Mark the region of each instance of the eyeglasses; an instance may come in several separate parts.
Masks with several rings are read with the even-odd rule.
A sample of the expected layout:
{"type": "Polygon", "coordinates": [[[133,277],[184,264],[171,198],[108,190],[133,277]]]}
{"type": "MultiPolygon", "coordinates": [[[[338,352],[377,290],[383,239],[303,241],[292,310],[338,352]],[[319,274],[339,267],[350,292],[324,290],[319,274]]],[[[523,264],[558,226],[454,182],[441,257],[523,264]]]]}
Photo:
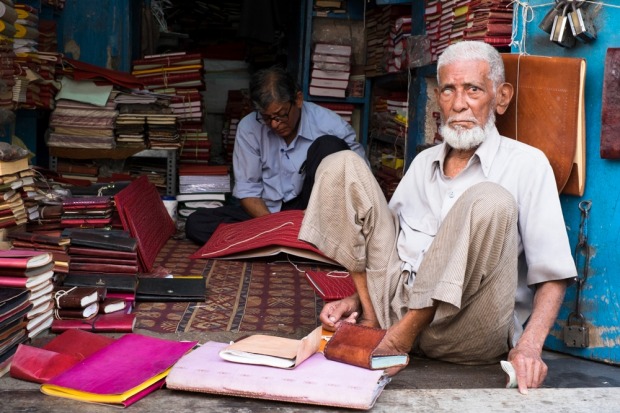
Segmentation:
{"type": "Polygon", "coordinates": [[[281,115],[271,116],[263,114],[257,111],[256,114],[256,120],[260,123],[269,126],[275,121],[277,125],[288,120],[290,112],[293,106],[293,102],[289,102],[290,104],[288,111],[285,115],[281,115]]]}

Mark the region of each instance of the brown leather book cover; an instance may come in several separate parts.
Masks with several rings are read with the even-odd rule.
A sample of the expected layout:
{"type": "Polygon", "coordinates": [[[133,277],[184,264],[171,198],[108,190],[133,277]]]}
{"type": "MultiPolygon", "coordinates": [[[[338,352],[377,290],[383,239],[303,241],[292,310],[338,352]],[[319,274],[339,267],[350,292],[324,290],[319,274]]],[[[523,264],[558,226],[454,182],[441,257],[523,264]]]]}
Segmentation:
{"type": "Polygon", "coordinates": [[[501,135],[521,141],[542,150],[549,160],[555,175],[558,191],[566,194],[582,196],[585,185],[585,114],[584,97],[586,64],[585,59],[568,57],[555,57],[509,54],[502,54],[505,66],[506,80],[515,87],[515,94],[508,110],[497,118],[497,127],[501,135]]]}
{"type": "Polygon", "coordinates": [[[327,359],[374,370],[407,365],[409,361],[409,355],[404,353],[396,354],[377,351],[377,347],[385,335],[387,330],[343,322],[337,329],[328,342],[324,350],[324,354],[327,359]]]}
{"type": "Polygon", "coordinates": [[[81,287],[75,286],[71,287],[67,286],[65,287],[58,287],[55,289],[54,300],[56,309],[72,309],[74,308],[81,309],[91,304],[99,301],[99,289],[95,287],[81,287]]]}
{"type": "Polygon", "coordinates": [[[606,53],[602,96],[601,130],[600,145],[600,157],[606,159],[620,159],[620,48],[608,48],[606,53]]]}

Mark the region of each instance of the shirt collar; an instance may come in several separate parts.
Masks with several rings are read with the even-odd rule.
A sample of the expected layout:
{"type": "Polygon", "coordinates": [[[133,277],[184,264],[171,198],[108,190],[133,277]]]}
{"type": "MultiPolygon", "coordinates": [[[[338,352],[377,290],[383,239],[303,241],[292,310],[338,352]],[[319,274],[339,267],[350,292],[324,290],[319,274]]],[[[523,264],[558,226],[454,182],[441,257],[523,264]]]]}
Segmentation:
{"type": "MultiPolygon", "coordinates": [[[[488,178],[491,166],[500,146],[501,141],[501,137],[496,127],[494,126],[484,141],[475,152],[473,156],[477,156],[480,162],[483,174],[488,178]]],[[[435,173],[438,168],[441,172],[444,166],[444,162],[449,150],[449,146],[442,142],[442,148],[437,153],[432,163],[433,170],[435,173]]],[[[436,174],[434,173],[432,174],[433,180],[436,174]]]]}
{"type": "MultiPolygon", "coordinates": [[[[306,131],[310,131],[311,129],[307,122],[308,116],[306,116],[307,108],[307,104],[304,100],[304,102],[302,102],[302,107],[301,109],[299,127],[297,133],[297,138],[309,140],[312,140],[308,137],[304,135],[308,135],[304,132],[306,131]]],[[[293,142],[295,141],[294,139],[293,142]]]]}

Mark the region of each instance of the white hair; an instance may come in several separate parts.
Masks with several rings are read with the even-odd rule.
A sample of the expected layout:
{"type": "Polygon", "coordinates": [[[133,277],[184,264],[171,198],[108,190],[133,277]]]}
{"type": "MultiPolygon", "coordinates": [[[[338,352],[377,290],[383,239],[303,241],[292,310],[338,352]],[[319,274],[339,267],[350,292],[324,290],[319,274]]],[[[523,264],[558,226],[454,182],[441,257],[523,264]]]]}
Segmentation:
{"type": "Polygon", "coordinates": [[[439,56],[437,64],[437,79],[439,83],[439,71],[442,67],[456,62],[479,61],[487,62],[489,66],[489,77],[493,83],[495,90],[500,85],[505,82],[505,74],[503,61],[501,56],[497,50],[489,44],[479,41],[461,41],[451,45],[439,56]]]}

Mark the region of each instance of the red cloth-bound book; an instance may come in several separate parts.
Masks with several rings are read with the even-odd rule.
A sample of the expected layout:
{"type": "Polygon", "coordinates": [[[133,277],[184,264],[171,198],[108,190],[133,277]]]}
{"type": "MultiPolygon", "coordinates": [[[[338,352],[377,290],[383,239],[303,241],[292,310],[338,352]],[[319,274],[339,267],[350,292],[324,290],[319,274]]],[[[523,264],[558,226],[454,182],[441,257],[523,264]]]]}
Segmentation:
{"type": "Polygon", "coordinates": [[[300,210],[288,210],[259,217],[245,222],[219,225],[207,243],[190,257],[194,259],[205,258],[239,259],[266,256],[271,256],[281,253],[285,253],[317,261],[335,264],[335,262],[322,254],[319,250],[309,243],[299,240],[298,236],[304,212],[300,210]]]}

